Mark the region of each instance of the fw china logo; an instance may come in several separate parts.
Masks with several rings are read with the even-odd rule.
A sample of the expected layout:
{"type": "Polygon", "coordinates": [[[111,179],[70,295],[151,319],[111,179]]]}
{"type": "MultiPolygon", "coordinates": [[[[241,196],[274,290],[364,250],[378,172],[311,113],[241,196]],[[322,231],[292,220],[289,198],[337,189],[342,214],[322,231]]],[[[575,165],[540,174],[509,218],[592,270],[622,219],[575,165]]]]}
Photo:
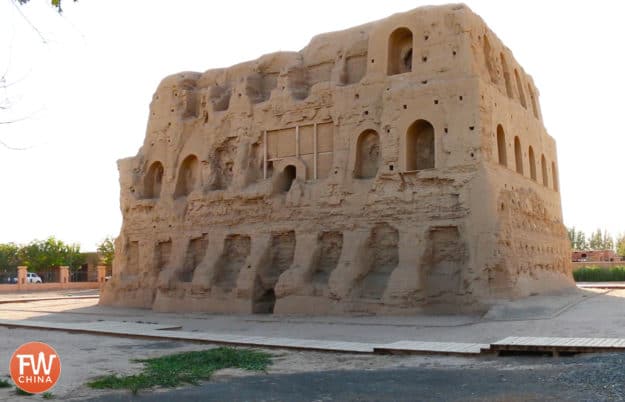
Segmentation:
{"type": "Polygon", "coordinates": [[[20,346],[13,354],[10,361],[10,372],[12,379],[18,388],[33,394],[46,392],[54,386],[60,377],[61,371],[61,366],[60,359],[57,353],[53,348],[46,344],[41,342],[30,342],[20,346]]]}

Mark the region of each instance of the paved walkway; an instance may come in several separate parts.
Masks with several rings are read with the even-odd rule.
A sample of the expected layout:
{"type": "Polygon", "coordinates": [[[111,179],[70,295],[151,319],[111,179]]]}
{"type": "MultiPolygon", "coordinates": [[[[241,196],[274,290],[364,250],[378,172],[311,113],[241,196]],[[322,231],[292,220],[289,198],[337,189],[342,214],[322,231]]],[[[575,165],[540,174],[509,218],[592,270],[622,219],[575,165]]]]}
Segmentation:
{"type": "Polygon", "coordinates": [[[77,299],[84,298],[99,299],[99,289],[89,289],[87,290],[76,290],[40,291],[10,292],[0,293],[0,304],[11,303],[18,303],[39,301],[54,300],[77,299]]]}
{"type": "Polygon", "coordinates": [[[578,282],[577,285],[579,288],[586,289],[625,289],[625,282],[618,282],[578,282]]]}
{"type": "Polygon", "coordinates": [[[625,338],[625,290],[593,290],[575,291],[558,295],[533,297],[499,304],[483,315],[455,315],[439,316],[419,315],[400,317],[383,317],[369,316],[353,317],[323,316],[227,315],[192,313],[157,313],[150,310],[106,307],[97,305],[97,299],[78,299],[69,297],[59,300],[45,300],[23,303],[0,304],[0,315],[3,325],[36,327],[79,332],[95,332],[103,334],[122,335],[217,343],[242,344],[269,347],[281,347],[317,350],[330,350],[369,353],[380,346],[402,342],[416,351],[427,348],[461,354],[465,351],[479,351],[481,347],[509,337],[615,338],[625,338]]]}

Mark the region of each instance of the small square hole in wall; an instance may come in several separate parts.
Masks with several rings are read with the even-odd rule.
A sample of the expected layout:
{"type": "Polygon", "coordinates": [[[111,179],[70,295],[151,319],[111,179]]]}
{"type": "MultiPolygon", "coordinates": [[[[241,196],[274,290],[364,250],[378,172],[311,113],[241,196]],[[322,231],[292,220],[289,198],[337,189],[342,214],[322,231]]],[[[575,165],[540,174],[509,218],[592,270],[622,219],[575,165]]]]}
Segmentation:
{"type": "Polygon", "coordinates": [[[364,112],[364,115],[368,115],[369,113],[366,109],[364,112]]]}
{"type": "Polygon", "coordinates": [[[356,98],[354,99],[359,99],[359,95],[357,92],[354,97],[356,98]]]}
{"type": "Polygon", "coordinates": [[[425,38],[423,39],[427,41],[429,39],[429,35],[425,35],[424,37],[425,38]]]}
{"type": "Polygon", "coordinates": [[[375,61],[375,59],[371,59],[371,63],[374,63],[375,61]]]}
{"type": "Polygon", "coordinates": [[[447,133],[448,133],[448,128],[446,128],[448,127],[444,128],[444,132],[447,133]]]}
{"type": "Polygon", "coordinates": [[[434,104],[438,104],[440,102],[438,100],[434,100],[434,104]]]}
{"type": "Polygon", "coordinates": [[[422,58],[422,62],[427,62],[427,58],[428,60],[427,56],[423,56],[422,58]]]}
{"type": "Polygon", "coordinates": [[[472,132],[473,131],[475,127],[474,126],[470,126],[469,128],[472,132]]]}
{"type": "Polygon", "coordinates": [[[427,80],[424,80],[420,82],[425,85],[426,84],[429,82],[427,80]]]}
{"type": "Polygon", "coordinates": [[[403,109],[407,109],[407,105],[405,103],[403,106],[403,109]]]}
{"type": "Polygon", "coordinates": [[[390,164],[392,165],[389,165],[389,170],[392,171],[394,170],[394,165],[390,164]]]}
{"type": "Polygon", "coordinates": [[[452,55],[455,56],[457,55],[457,51],[453,50],[455,51],[452,51],[452,55]]]}
{"type": "Polygon", "coordinates": [[[462,101],[463,100],[463,96],[459,96],[459,100],[462,101]]]}

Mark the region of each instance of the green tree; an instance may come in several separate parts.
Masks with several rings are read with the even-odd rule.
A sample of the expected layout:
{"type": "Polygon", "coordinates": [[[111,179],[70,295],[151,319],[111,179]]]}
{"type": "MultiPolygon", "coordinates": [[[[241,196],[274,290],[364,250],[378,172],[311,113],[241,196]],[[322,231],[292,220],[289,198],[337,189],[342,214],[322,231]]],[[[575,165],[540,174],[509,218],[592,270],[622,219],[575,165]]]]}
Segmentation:
{"type": "Polygon", "coordinates": [[[625,257],[625,233],[621,233],[623,234],[618,235],[616,239],[616,243],[615,243],[617,255],[622,256],[620,257],[625,257]]]}
{"type": "Polygon", "coordinates": [[[72,269],[77,269],[86,262],[84,254],[80,253],[80,246],[76,244],[67,244],[51,236],[47,239],[42,241],[38,240],[34,240],[21,249],[21,258],[26,266],[32,271],[37,272],[49,272],[52,268],[62,266],[68,266],[72,269]]]}
{"type": "Polygon", "coordinates": [[[603,235],[601,229],[597,229],[596,231],[592,233],[589,242],[589,248],[592,250],[601,250],[604,248],[603,245],[603,235]]]}
{"type": "Polygon", "coordinates": [[[115,252],[114,243],[114,238],[110,236],[106,238],[98,245],[97,250],[99,256],[104,265],[108,266],[112,266],[113,261],[115,252]]]}
{"type": "Polygon", "coordinates": [[[584,232],[575,228],[576,227],[567,228],[567,231],[571,247],[574,250],[586,250],[588,247],[586,240],[586,237],[584,232]]]}
{"type": "Polygon", "coordinates": [[[586,236],[584,232],[580,230],[576,234],[576,245],[575,249],[580,250],[587,250],[588,248],[588,243],[586,239],[586,236]]]}
{"type": "Polygon", "coordinates": [[[85,254],[81,253],[80,249],[80,245],[76,244],[65,244],[62,250],[62,259],[65,265],[69,266],[71,270],[75,270],[80,269],[82,265],[86,263],[86,258],[85,254]]]}
{"type": "Polygon", "coordinates": [[[567,232],[570,243],[572,249],[577,249],[576,244],[577,237],[576,236],[576,230],[574,226],[570,228],[567,228],[567,232]]]}
{"type": "Polygon", "coordinates": [[[614,250],[614,242],[613,237],[606,231],[608,230],[604,230],[603,235],[603,243],[602,245],[604,250],[614,250]]]}
{"type": "Polygon", "coordinates": [[[4,244],[0,244],[0,273],[5,274],[15,274],[17,267],[20,263],[19,253],[20,247],[13,243],[8,243],[4,244]]]}

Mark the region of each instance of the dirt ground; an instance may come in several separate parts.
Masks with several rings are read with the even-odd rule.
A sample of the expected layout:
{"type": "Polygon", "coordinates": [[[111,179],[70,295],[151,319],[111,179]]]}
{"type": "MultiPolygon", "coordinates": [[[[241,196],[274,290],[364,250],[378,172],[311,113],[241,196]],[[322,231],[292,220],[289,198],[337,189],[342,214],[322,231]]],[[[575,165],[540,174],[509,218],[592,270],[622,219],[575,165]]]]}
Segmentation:
{"type": "MultiPolygon", "coordinates": [[[[156,322],[163,324],[178,324],[186,331],[208,331],[273,336],[368,342],[390,342],[401,340],[474,342],[491,342],[510,336],[625,337],[625,290],[595,290],[543,297],[535,297],[499,305],[480,316],[344,317],[265,316],[237,316],[198,314],[163,314],[144,310],[103,308],[97,305],[97,299],[53,300],[0,304],[0,319],[60,322],[91,322],[95,321],[156,322]]],[[[576,391],[564,399],[574,400],[597,394],[597,400],[612,400],[623,394],[616,384],[625,384],[625,379],[615,380],[610,376],[622,371],[623,357],[599,356],[594,360],[586,358],[558,359],[481,356],[473,357],[456,357],[425,355],[400,356],[310,352],[276,349],[270,349],[274,362],[267,373],[258,374],[229,369],[216,373],[212,381],[202,386],[215,387],[214,392],[237,392],[238,387],[259,387],[257,383],[288,384],[316,396],[314,389],[305,388],[314,380],[340,395],[343,390],[334,379],[343,377],[364,393],[384,392],[386,381],[394,381],[391,372],[402,378],[431,378],[433,383],[419,383],[432,391],[430,400],[458,400],[450,393],[448,399],[435,388],[438,383],[445,389],[457,387],[442,380],[446,376],[457,379],[459,386],[467,382],[462,378],[473,376],[478,379],[469,383],[495,387],[500,374],[509,375],[522,386],[524,380],[534,390],[536,372],[551,379],[563,371],[582,378],[582,382],[572,379],[570,383],[583,388],[572,390],[566,377],[550,385],[554,389],[576,391]],[[378,391],[356,384],[369,378],[381,385],[378,391]],[[587,379],[584,373],[594,367],[607,367],[596,372],[596,378],[587,379]]],[[[29,341],[43,341],[54,347],[60,355],[62,366],[61,379],[52,391],[58,400],[80,400],[98,397],[108,400],[116,395],[125,400],[129,393],[91,390],[84,385],[88,380],[104,374],[127,374],[137,372],[141,366],[132,360],[191,350],[205,349],[212,345],[69,333],[68,332],[0,327],[0,375],[7,375],[9,358],[18,346],[29,341]]],[[[27,397],[14,395],[14,389],[0,389],[0,400],[41,400],[40,396],[27,397]]],[[[265,400],[298,400],[291,394],[276,394],[269,387],[266,391],[276,397],[265,400]]],[[[185,396],[159,391],[153,395],[169,395],[176,400],[185,400],[185,396]]],[[[184,387],[184,392],[199,392],[197,388],[184,387]]],[[[397,388],[409,393],[415,391],[402,385],[397,388]]],[[[355,400],[376,400],[354,396],[355,400]]],[[[497,400],[498,396],[497,392],[488,394],[497,400]]],[[[396,400],[403,400],[402,394],[396,394],[396,400]]]]}
{"type": "MultiPolygon", "coordinates": [[[[100,395],[110,394],[112,391],[101,391],[88,388],[84,384],[96,376],[115,373],[120,374],[130,374],[140,371],[142,365],[131,360],[160,356],[185,351],[206,349],[214,346],[208,345],[167,341],[159,341],[79,334],[72,334],[63,332],[20,329],[9,329],[0,327],[0,337],[3,346],[0,352],[0,376],[8,375],[8,362],[13,351],[24,342],[37,340],[52,345],[60,355],[62,367],[62,376],[52,392],[59,400],[79,400],[100,395]]],[[[277,349],[265,350],[273,356],[273,362],[266,374],[282,374],[358,369],[370,370],[405,367],[440,367],[441,365],[453,367],[488,365],[486,360],[472,358],[416,355],[410,356],[348,354],[292,351],[277,349]]],[[[235,369],[225,369],[216,373],[213,378],[219,380],[259,374],[235,369]]],[[[23,401],[32,397],[16,396],[13,389],[0,389],[0,400],[10,400],[23,401]]]]}
{"type": "MultiPolygon", "coordinates": [[[[31,330],[0,328],[0,336],[4,346],[0,354],[1,367],[7,367],[10,353],[25,340],[39,340],[53,345],[61,356],[62,368],[61,379],[52,391],[56,400],[76,401],[81,400],[112,401],[140,400],[157,401],[188,401],[203,400],[226,401],[382,401],[386,400],[407,401],[465,401],[587,400],[592,401],[624,400],[625,373],[621,374],[625,358],[624,354],[583,355],[559,358],[540,356],[520,356],[498,357],[491,355],[471,357],[416,355],[367,355],[294,351],[275,349],[265,350],[273,356],[273,363],[265,373],[248,372],[236,369],[226,369],[217,372],[210,381],[197,386],[185,386],[174,390],[162,389],[140,392],[138,399],[127,391],[110,391],[92,390],[84,384],[93,377],[109,373],[130,374],[140,370],[140,365],[131,360],[185,351],[206,349],[212,346],[168,341],[158,341],[31,330]]],[[[41,396],[17,396],[13,389],[0,389],[0,401],[42,400],[41,396]]],[[[0,375],[9,374],[3,368],[0,375]]]]}

